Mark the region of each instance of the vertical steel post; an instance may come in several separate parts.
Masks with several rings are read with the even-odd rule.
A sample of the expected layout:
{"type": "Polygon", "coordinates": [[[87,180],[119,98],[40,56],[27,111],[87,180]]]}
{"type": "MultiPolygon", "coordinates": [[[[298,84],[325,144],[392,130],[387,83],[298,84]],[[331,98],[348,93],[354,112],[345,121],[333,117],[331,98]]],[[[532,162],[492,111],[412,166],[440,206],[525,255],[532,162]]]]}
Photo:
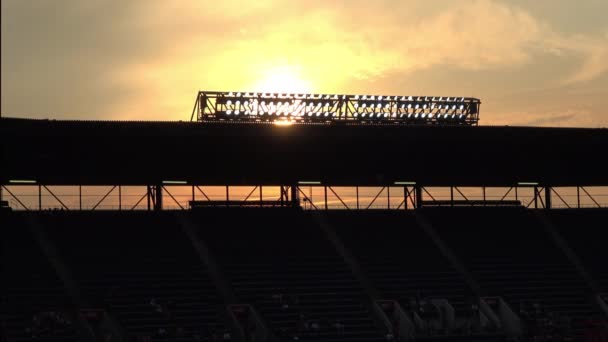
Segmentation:
{"type": "Polygon", "coordinates": [[[552,188],[548,186],[545,186],[545,209],[551,209],[552,207],[552,193],[551,195],[552,188]]]}
{"type": "Polygon", "coordinates": [[[577,188],[577,208],[581,209],[580,196],[580,188],[577,184],[576,190],[577,188]]]}
{"type": "Polygon", "coordinates": [[[163,189],[162,185],[156,185],[155,188],[155,195],[154,210],[158,211],[162,210],[163,206],[163,196],[162,189],[163,189]]]}
{"type": "Polygon", "coordinates": [[[41,191],[42,187],[41,185],[38,185],[38,207],[40,212],[42,209],[42,189],[41,191]]]}
{"type": "Polygon", "coordinates": [[[357,209],[360,209],[359,204],[359,188],[357,184],[356,189],[356,205],[357,209]]]}
{"type": "Polygon", "coordinates": [[[324,194],[325,206],[325,210],[328,210],[327,194],[327,186],[324,186],[324,194]]]}
{"type": "Polygon", "coordinates": [[[390,209],[390,186],[387,186],[387,208],[390,209]]]}
{"type": "Polygon", "coordinates": [[[422,186],[417,186],[414,188],[415,194],[415,198],[416,200],[414,204],[414,208],[420,208],[423,206],[422,203],[423,201],[422,186]]]}
{"type": "Polygon", "coordinates": [[[82,185],[79,185],[79,210],[82,210],[82,185]]]}
{"type": "Polygon", "coordinates": [[[119,207],[119,211],[121,211],[122,207],[122,200],[121,185],[119,185],[118,188],[118,193],[119,207]]]}
{"type": "Polygon", "coordinates": [[[299,206],[299,196],[297,188],[297,183],[296,185],[292,185],[290,189],[291,189],[291,201],[292,205],[294,208],[299,206]]]}
{"type": "Polygon", "coordinates": [[[453,186],[450,186],[450,206],[454,207],[454,199],[453,186]]]}

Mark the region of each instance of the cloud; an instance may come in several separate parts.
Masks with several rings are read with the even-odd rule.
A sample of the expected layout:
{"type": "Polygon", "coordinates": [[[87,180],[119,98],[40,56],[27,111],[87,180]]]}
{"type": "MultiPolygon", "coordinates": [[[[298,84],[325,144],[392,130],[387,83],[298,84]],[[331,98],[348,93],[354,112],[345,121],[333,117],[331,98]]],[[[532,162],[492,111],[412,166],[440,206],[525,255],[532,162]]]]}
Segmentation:
{"type": "Polygon", "coordinates": [[[216,89],[248,89],[269,70],[281,67],[298,69],[316,87],[316,91],[347,91],[348,84],[355,80],[373,81],[389,73],[402,73],[445,65],[470,70],[485,70],[493,68],[512,68],[531,61],[531,49],[544,30],[541,24],[523,10],[488,0],[446,2],[444,7],[431,15],[418,15],[424,10],[414,12],[411,7],[399,2],[391,2],[392,8],[362,3],[347,9],[324,6],[305,5],[302,1],[281,7],[275,2],[267,2],[255,7],[240,6],[238,11],[232,11],[233,2],[222,2],[222,6],[213,9],[205,5],[163,2],[147,9],[146,18],[156,18],[162,14],[175,19],[136,25],[140,30],[143,26],[148,35],[161,31],[168,41],[161,43],[172,47],[142,62],[124,64],[112,72],[122,86],[137,88],[154,88],[144,93],[163,94],[168,109],[180,112],[197,88],[216,89]],[[222,28],[221,36],[217,33],[218,27],[222,28]]]}
{"type": "Polygon", "coordinates": [[[575,118],[577,118],[580,113],[575,113],[577,114],[571,112],[566,114],[556,115],[546,115],[539,118],[534,118],[534,119],[523,122],[523,125],[528,126],[538,126],[557,125],[569,122],[570,121],[575,118]]]}
{"type": "MultiPolygon", "coordinates": [[[[521,72],[529,69],[534,76],[534,66],[556,59],[563,60],[564,67],[554,69],[563,85],[574,85],[595,80],[608,70],[608,34],[599,35],[595,32],[565,34],[544,18],[532,15],[522,2],[519,7],[510,1],[486,0],[453,0],[417,1],[380,0],[372,2],[361,0],[321,0],[291,1],[267,0],[253,2],[231,1],[171,1],[41,0],[35,2],[8,0],[2,2],[2,111],[9,114],[50,112],[75,117],[83,116],[111,118],[184,119],[188,116],[197,90],[248,90],[269,72],[279,69],[295,69],[319,92],[343,92],[380,87],[400,92],[401,88],[416,89],[416,81],[431,74],[444,73],[450,87],[438,84],[434,89],[462,89],[457,86],[467,74],[482,74],[488,79],[477,86],[501,90],[501,80],[490,79],[497,72],[521,72]],[[399,89],[392,74],[402,78],[399,89]],[[32,101],[30,94],[36,94],[36,101],[32,101]]],[[[546,75],[526,79],[528,88],[548,88],[546,75]]],[[[469,88],[477,93],[486,90],[469,88]]]]}
{"type": "Polygon", "coordinates": [[[521,9],[513,8],[490,0],[486,0],[458,2],[456,6],[449,8],[434,17],[424,19],[419,23],[404,33],[408,37],[412,37],[407,43],[403,52],[412,56],[416,61],[415,67],[429,67],[440,64],[446,64],[467,69],[483,69],[497,67],[512,67],[529,61],[531,49],[542,34],[543,28],[535,19],[521,9]]]}
{"type": "MultiPolygon", "coordinates": [[[[594,128],[606,127],[606,122],[602,123],[595,112],[589,109],[581,108],[564,108],[560,110],[556,110],[546,108],[531,112],[526,111],[506,112],[498,114],[494,113],[491,125],[529,126],[562,127],[596,127],[594,128]]],[[[488,124],[488,116],[486,116],[483,124],[488,124]]]]}
{"type": "MultiPolygon", "coordinates": [[[[209,76],[223,77],[226,83],[238,83],[233,76],[238,75],[241,83],[250,83],[266,69],[277,64],[295,65],[326,88],[337,88],[350,79],[374,79],[390,72],[405,72],[444,66],[477,71],[497,69],[514,69],[533,62],[542,53],[558,57],[570,54],[580,55],[583,62],[576,76],[568,75],[563,76],[573,82],[592,79],[603,72],[607,64],[603,62],[608,45],[596,37],[561,36],[547,24],[537,19],[521,8],[490,0],[446,2],[442,9],[427,15],[412,15],[412,9],[400,2],[393,3],[392,9],[366,4],[346,10],[329,6],[307,7],[299,1],[283,7],[271,0],[254,7],[234,6],[234,2],[227,1],[217,8],[197,3],[177,6],[171,2],[161,2],[151,9],[145,18],[157,18],[161,13],[179,19],[148,23],[145,30],[151,34],[162,32],[166,39],[162,44],[170,48],[153,57],[149,66],[201,70],[205,64],[209,76]]],[[[134,65],[124,65],[129,71],[134,65]]]]}
{"type": "Polygon", "coordinates": [[[574,54],[579,56],[582,62],[573,74],[565,75],[562,79],[561,84],[566,85],[588,81],[592,80],[608,71],[608,30],[604,35],[594,36],[573,35],[564,37],[555,35],[546,41],[547,46],[558,54],[574,54]]]}

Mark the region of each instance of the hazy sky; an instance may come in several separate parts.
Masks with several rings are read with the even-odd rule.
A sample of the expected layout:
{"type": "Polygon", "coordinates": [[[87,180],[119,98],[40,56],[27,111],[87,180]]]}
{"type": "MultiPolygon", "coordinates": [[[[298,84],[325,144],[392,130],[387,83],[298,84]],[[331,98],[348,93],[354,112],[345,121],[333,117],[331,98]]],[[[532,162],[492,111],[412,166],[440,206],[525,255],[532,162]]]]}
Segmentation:
{"type": "Polygon", "coordinates": [[[47,118],[188,120],[197,90],[255,90],[280,89],[335,93],[403,95],[471,96],[481,98],[481,124],[608,127],[608,0],[389,0],[367,1],[354,0],[258,1],[116,0],[2,0],[1,29],[1,111],[4,116],[47,118]]]}

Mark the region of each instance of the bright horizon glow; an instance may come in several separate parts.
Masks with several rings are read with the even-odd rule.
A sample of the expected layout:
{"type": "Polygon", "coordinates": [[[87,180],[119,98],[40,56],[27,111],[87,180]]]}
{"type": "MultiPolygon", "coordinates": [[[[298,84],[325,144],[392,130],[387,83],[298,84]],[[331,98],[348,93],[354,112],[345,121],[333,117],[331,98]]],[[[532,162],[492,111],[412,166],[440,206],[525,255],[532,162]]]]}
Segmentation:
{"type": "Polygon", "coordinates": [[[280,121],[274,121],[273,123],[278,126],[289,126],[293,125],[293,122],[291,121],[286,121],[282,120],[280,121]]]}
{"type": "Polygon", "coordinates": [[[303,78],[298,68],[291,66],[282,66],[280,67],[273,67],[265,71],[261,79],[253,86],[253,90],[257,92],[291,93],[312,93],[313,88],[311,83],[307,80],[303,78]]]}

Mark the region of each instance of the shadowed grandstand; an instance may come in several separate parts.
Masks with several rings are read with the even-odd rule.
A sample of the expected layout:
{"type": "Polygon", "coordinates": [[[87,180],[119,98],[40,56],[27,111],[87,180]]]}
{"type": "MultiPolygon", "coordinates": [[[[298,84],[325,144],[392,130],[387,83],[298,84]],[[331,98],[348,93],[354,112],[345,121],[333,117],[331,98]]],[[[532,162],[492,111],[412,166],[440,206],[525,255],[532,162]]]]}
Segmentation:
{"type": "Polygon", "coordinates": [[[600,336],[608,315],[608,283],[606,243],[608,216],[602,188],[608,185],[608,172],[593,152],[608,148],[607,130],[425,125],[329,124],[304,123],[282,128],[268,123],[236,122],[84,122],[1,118],[2,237],[2,338],[7,341],[333,341],[589,341],[600,336]],[[102,192],[87,192],[87,188],[102,188],[102,192]]]}

